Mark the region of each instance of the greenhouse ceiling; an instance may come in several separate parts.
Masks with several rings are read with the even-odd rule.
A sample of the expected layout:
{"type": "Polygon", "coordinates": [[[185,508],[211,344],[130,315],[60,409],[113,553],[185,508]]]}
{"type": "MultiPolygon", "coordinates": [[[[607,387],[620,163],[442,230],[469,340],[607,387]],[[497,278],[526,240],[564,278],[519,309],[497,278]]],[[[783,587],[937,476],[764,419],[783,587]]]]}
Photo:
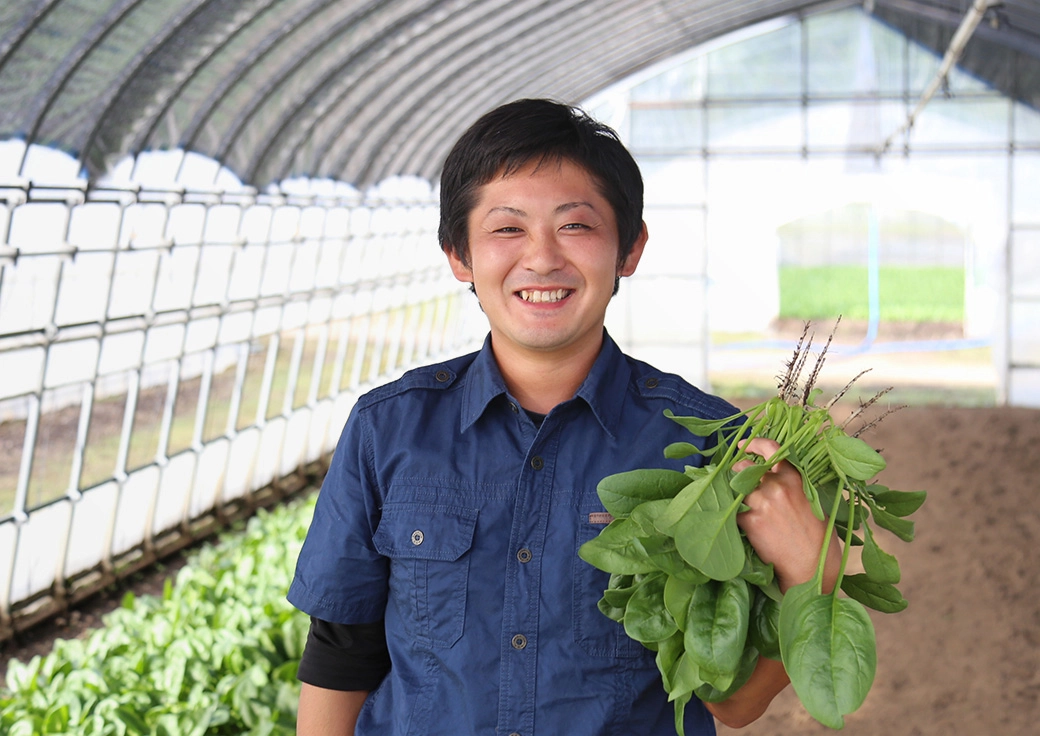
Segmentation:
{"type": "MultiPolygon", "coordinates": [[[[709,40],[762,21],[860,3],[781,0],[105,0],[7,0],[0,5],[0,140],[15,138],[61,149],[78,158],[93,177],[119,160],[142,151],[180,148],[204,154],[222,162],[245,182],[261,187],[294,176],[328,177],[363,186],[400,173],[435,178],[448,147],[466,125],[487,108],[522,96],[549,96],[574,103],[643,68],[709,40]]],[[[1040,107],[1040,5],[1034,0],[867,0],[862,4],[880,19],[942,54],[973,5],[986,12],[964,53],[961,66],[1032,107],[1040,107]]]]}

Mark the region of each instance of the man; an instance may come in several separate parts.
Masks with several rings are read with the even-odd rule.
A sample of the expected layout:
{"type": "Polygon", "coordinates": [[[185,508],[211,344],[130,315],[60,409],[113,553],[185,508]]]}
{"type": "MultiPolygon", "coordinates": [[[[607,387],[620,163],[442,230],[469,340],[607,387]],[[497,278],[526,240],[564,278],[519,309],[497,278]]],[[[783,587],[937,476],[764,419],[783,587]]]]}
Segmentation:
{"type": "MultiPolygon", "coordinates": [[[[612,131],[570,107],[543,100],[520,100],[485,114],[464,134],[446,160],[441,182],[440,244],[457,279],[472,284],[491,331],[480,352],[417,370],[360,398],[343,430],[288,597],[313,620],[301,668],[299,734],[409,734],[532,736],[674,734],[673,711],[660,682],[653,655],[596,609],[608,577],[579,559],[576,550],[608,523],[595,488],[604,476],[635,468],[667,465],[661,450],[672,441],[697,439],[663,416],[664,409],[716,419],[736,413],[729,404],[623,354],[604,331],[605,311],[620,279],[634,273],[647,241],[639,169],[612,131]]],[[[785,463],[766,476],[739,518],[743,531],[785,588],[812,578],[825,530],[805,501],[798,472],[785,463]]],[[[714,719],[738,726],[756,719],[787,682],[781,664],[763,658],[749,682],[725,702],[707,706],[695,700],[686,707],[685,730],[691,736],[714,733],[714,719]]],[[[758,439],[749,449],[767,456],[776,446],[758,439]]]]}

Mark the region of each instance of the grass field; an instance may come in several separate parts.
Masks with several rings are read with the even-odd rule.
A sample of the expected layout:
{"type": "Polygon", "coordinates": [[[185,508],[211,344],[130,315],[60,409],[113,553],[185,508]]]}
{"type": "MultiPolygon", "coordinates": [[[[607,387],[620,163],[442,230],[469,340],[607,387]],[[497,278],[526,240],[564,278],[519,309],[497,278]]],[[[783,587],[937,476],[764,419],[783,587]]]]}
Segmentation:
{"type": "MultiPolygon", "coordinates": [[[[883,321],[924,322],[961,322],[964,315],[964,269],[948,267],[883,267],[879,269],[878,286],[879,318],[883,321]]],[[[780,317],[810,320],[833,318],[839,315],[849,319],[869,319],[868,272],[866,266],[780,267],[779,275],[780,297],[780,317]]]]}

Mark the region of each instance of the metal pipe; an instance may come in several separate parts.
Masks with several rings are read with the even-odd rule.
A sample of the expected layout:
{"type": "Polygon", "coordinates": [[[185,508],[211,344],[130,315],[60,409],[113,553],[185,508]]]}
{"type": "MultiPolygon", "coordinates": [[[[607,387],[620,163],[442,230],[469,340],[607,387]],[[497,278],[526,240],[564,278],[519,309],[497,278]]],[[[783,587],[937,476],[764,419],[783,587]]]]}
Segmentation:
{"type": "Polygon", "coordinates": [[[969,40],[990,6],[997,4],[998,0],[974,0],[972,7],[967,13],[953,36],[938,70],[920,97],[915,107],[908,116],[906,122],[890,135],[881,145],[877,151],[878,155],[887,152],[896,138],[912,129],[918,117],[941,86],[954,66],[960,58],[969,40]]]}

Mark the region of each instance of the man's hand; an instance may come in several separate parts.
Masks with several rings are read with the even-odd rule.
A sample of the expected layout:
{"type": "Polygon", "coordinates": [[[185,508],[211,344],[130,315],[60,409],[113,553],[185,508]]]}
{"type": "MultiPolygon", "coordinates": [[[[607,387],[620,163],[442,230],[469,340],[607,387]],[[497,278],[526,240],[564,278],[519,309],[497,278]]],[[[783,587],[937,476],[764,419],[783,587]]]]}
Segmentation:
{"type": "MultiPolygon", "coordinates": [[[[826,531],[826,522],[816,518],[804,494],[801,475],[788,461],[782,461],[764,475],[756,489],[745,497],[744,502],[750,509],[737,515],[738,524],[761,559],[774,565],[774,572],[781,591],[810,580],[815,576],[826,531]]],[[[782,663],[762,657],[748,682],[724,702],[706,704],[707,709],[722,722],[732,728],[742,728],[761,716],[775,696],[786,687],[789,681],[782,663]]],[[[823,578],[823,592],[828,593],[833,590],[841,560],[841,551],[836,536],[832,536],[827,552],[823,578]]],[[[771,439],[755,438],[743,447],[748,452],[768,458],[779,448],[779,444],[771,439]]],[[[743,461],[734,465],[734,470],[738,471],[751,465],[751,461],[743,461]]]]}
{"type": "MultiPolygon", "coordinates": [[[[785,459],[764,475],[757,488],[743,500],[750,510],[738,514],[736,521],[763,562],[774,564],[774,571],[781,591],[809,580],[815,575],[826,530],[826,521],[817,519],[804,493],[801,474],[785,459]]],[[[824,569],[823,592],[831,592],[836,581],[841,555],[836,536],[832,536],[824,569]]],[[[756,438],[744,445],[745,451],[768,458],[779,448],[779,444],[772,439],[756,438]]],[[[740,470],[751,465],[751,461],[743,461],[734,465],[734,470],[740,470]]]]}

